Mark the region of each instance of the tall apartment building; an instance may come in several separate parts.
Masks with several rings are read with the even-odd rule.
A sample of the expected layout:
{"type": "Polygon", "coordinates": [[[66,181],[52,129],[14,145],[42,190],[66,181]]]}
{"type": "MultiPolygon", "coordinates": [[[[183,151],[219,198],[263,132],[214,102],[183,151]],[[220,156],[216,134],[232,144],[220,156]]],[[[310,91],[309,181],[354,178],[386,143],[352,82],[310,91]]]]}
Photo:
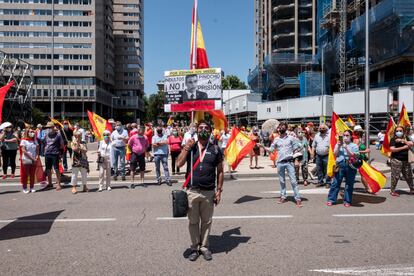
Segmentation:
{"type": "MultiPolygon", "coordinates": [[[[127,63],[126,59],[117,61],[115,54],[116,44],[114,26],[114,6],[112,0],[52,0],[29,0],[0,0],[0,49],[16,58],[20,58],[32,64],[34,69],[34,83],[32,91],[34,105],[49,114],[52,88],[52,75],[54,86],[54,117],[85,118],[86,110],[91,110],[105,117],[111,116],[113,108],[120,111],[120,115],[130,109],[135,112],[137,118],[143,111],[143,105],[139,98],[143,95],[136,92],[135,96],[125,101],[122,94],[116,93],[124,88],[123,78],[116,74],[116,67],[127,63]]],[[[127,10],[131,7],[138,7],[139,13],[143,13],[141,1],[128,1],[132,3],[123,4],[127,10]]],[[[142,88],[142,78],[135,78],[142,88]]]]}
{"type": "Polygon", "coordinates": [[[304,71],[315,67],[314,57],[317,51],[316,38],[316,0],[255,0],[255,50],[256,68],[250,72],[248,82],[254,91],[261,92],[268,98],[278,99],[294,97],[299,94],[299,74],[304,71]]]}

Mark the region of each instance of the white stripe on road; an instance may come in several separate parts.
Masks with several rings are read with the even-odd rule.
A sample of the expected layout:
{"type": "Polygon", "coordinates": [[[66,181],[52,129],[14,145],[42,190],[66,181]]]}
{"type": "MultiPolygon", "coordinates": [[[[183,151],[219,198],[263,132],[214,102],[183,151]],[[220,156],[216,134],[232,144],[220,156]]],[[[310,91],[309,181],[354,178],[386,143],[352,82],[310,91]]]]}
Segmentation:
{"type": "MultiPolygon", "coordinates": [[[[312,189],[312,188],[310,189],[300,189],[300,194],[321,194],[323,195],[328,194],[329,190],[330,189],[322,188],[317,189],[319,188],[312,189]]],[[[281,192],[279,191],[262,191],[259,193],[266,194],[278,194],[281,192]]],[[[289,194],[293,194],[293,190],[288,190],[287,193],[289,194]]]]}
{"type": "Polygon", "coordinates": [[[312,272],[327,273],[331,274],[354,275],[369,275],[367,276],[376,275],[382,276],[391,275],[414,275],[414,266],[398,265],[391,265],[387,266],[383,266],[351,268],[326,269],[309,270],[312,272]]]}
{"type": "MultiPolygon", "coordinates": [[[[213,216],[213,219],[272,219],[287,218],[291,218],[294,216],[290,215],[257,215],[253,216],[213,216]]],[[[157,220],[187,220],[187,217],[181,217],[177,218],[171,217],[158,217],[157,220]]]]}
{"type": "Polygon", "coordinates": [[[10,223],[14,222],[19,223],[37,223],[56,222],[111,222],[116,221],[116,218],[97,218],[95,219],[22,219],[4,220],[0,220],[0,223],[10,223]]]}
{"type": "Polygon", "coordinates": [[[414,216],[414,213],[382,213],[377,214],[339,214],[331,215],[334,217],[386,217],[403,216],[414,216]]]}

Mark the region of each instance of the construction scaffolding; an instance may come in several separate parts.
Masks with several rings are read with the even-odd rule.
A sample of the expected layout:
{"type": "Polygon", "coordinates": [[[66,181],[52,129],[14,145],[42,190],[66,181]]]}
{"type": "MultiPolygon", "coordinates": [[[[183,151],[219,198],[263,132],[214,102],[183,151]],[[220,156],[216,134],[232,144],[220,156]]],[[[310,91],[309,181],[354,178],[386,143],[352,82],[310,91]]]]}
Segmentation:
{"type": "Polygon", "coordinates": [[[6,95],[3,107],[3,121],[8,121],[14,123],[14,124],[22,120],[27,123],[31,122],[32,103],[31,96],[31,90],[33,83],[33,66],[30,64],[20,59],[15,59],[10,55],[0,51],[0,86],[3,86],[13,80],[14,84],[6,95]]]}

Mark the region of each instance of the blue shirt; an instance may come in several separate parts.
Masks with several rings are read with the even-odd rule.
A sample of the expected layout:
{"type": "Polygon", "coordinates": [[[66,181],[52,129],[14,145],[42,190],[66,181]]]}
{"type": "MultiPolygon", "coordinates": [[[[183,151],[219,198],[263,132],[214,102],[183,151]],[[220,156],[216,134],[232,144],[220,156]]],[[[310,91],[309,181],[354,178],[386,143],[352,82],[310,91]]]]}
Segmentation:
{"type": "Polygon", "coordinates": [[[278,155],[277,162],[285,161],[291,159],[293,162],[293,153],[297,150],[301,148],[301,145],[299,144],[297,139],[291,136],[287,135],[286,136],[282,138],[282,137],[275,139],[270,148],[270,151],[278,150],[278,155]]]}
{"type": "Polygon", "coordinates": [[[156,155],[168,155],[168,138],[165,134],[161,137],[157,134],[153,136],[152,140],[152,144],[160,143],[162,142],[166,142],[166,144],[157,147],[153,147],[153,154],[156,155]]]}
{"type": "MultiPolygon", "coordinates": [[[[349,151],[355,154],[359,153],[359,148],[355,143],[351,143],[347,145],[345,144],[343,144],[343,146],[339,148],[339,151],[336,159],[336,163],[338,164],[344,161],[348,161],[349,159],[349,155],[347,151],[346,151],[344,147],[346,147],[350,150],[349,151]]],[[[335,150],[337,149],[338,145],[335,145],[335,150]]]]}

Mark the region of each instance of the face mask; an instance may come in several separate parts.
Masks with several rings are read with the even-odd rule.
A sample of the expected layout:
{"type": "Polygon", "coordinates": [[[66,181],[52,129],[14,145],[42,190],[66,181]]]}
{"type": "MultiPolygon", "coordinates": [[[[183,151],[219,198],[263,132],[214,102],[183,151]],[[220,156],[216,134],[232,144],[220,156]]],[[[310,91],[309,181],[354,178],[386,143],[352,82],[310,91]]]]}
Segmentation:
{"type": "Polygon", "coordinates": [[[122,126],[116,126],[116,128],[119,132],[120,131],[122,130],[122,126]]]}
{"type": "Polygon", "coordinates": [[[35,135],[32,131],[30,134],[29,132],[29,137],[32,138],[34,138],[35,135]]]}
{"type": "Polygon", "coordinates": [[[303,133],[301,132],[299,132],[298,135],[298,137],[302,138],[303,137],[303,133]]]}
{"type": "Polygon", "coordinates": [[[210,135],[210,143],[213,144],[214,142],[214,136],[210,135]]]}
{"type": "Polygon", "coordinates": [[[397,133],[396,131],[396,136],[399,138],[403,137],[403,132],[398,131],[397,133]]]}
{"type": "Polygon", "coordinates": [[[205,140],[207,140],[209,138],[210,134],[207,130],[203,129],[198,135],[200,139],[205,140]]]}
{"type": "Polygon", "coordinates": [[[161,130],[163,129],[157,129],[157,133],[160,135],[161,135],[163,131],[161,130]]]}
{"type": "Polygon", "coordinates": [[[109,141],[109,136],[104,136],[104,140],[107,141],[109,141]]]}
{"type": "Polygon", "coordinates": [[[279,133],[280,131],[280,134],[285,134],[286,133],[286,129],[280,129],[279,133]]]}
{"type": "Polygon", "coordinates": [[[178,132],[174,131],[176,132],[173,132],[174,137],[175,136],[178,136],[178,132]]]}
{"type": "Polygon", "coordinates": [[[68,125],[64,125],[64,129],[66,130],[70,127],[68,125]]]}
{"type": "Polygon", "coordinates": [[[193,134],[194,134],[196,130],[193,126],[191,129],[190,127],[190,133],[193,134]]]}
{"type": "Polygon", "coordinates": [[[326,131],[325,129],[321,129],[320,132],[321,133],[323,134],[327,132],[326,131]]]}
{"type": "Polygon", "coordinates": [[[349,143],[351,140],[352,139],[348,136],[344,136],[343,139],[343,140],[345,143],[349,143]]]}

